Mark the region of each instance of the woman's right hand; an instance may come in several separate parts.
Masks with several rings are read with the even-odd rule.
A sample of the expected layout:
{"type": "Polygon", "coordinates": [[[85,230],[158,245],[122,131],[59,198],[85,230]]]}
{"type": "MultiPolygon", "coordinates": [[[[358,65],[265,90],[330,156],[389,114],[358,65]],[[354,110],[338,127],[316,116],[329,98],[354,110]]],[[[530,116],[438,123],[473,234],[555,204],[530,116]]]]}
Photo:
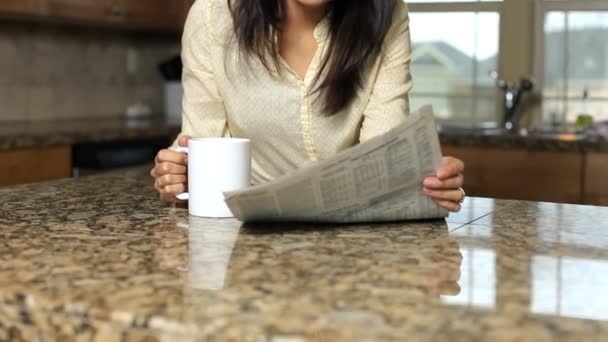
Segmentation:
{"type": "MultiPolygon", "coordinates": [[[[187,191],[187,154],[166,149],[160,150],[155,158],[155,165],[150,173],[154,180],[154,187],[160,193],[160,198],[166,201],[175,203],[186,202],[176,198],[176,195],[187,191]]],[[[187,147],[190,137],[186,136],[181,136],[178,141],[178,145],[182,147],[187,147]]]]}

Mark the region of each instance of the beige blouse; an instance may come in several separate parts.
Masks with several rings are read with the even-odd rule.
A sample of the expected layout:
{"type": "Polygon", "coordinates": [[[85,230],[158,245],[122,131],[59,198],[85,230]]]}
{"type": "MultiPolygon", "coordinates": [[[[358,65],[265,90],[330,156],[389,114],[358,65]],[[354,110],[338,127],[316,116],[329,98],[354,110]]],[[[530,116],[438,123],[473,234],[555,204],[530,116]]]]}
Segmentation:
{"type": "Polygon", "coordinates": [[[317,94],[307,95],[328,47],[328,21],[323,19],[315,29],[314,35],[319,47],[303,80],[283,62],[281,73],[269,74],[258,60],[243,61],[236,48],[231,17],[226,0],[197,0],[189,13],[182,40],[183,82],[184,90],[181,134],[196,137],[236,137],[252,139],[252,180],[255,184],[273,179],[309,163],[327,158],[358,143],[382,133],[399,124],[409,113],[408,93],[412,86],[409,67],[411,54],[408,13],[404,1],[398,0],[390,28],[384,40],[381,54],[369,64],[364,73],[363,85],[354,101],[345,109],[331,116],[321,114],[322,103],[317,94]]]}

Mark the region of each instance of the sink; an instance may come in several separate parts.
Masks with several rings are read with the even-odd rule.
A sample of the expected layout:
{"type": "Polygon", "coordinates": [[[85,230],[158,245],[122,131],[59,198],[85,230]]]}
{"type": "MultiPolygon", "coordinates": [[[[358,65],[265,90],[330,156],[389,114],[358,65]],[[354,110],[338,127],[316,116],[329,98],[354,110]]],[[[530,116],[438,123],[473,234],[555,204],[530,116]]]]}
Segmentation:
{"type": "Polygon", "coordinates": [[[586,137],[585,133],[580,133],[565,131],[542,131],[533,130],[519,135],[525,136],[541,138],[557,140],[568,141],[576,141],[585,139],[586,137]]]}
{"type": "Polygon", "coordinates": [[[518,132],[510,131],[503,127],[501,127],[495,122],[482,122],[484,123],[472,124],[448,123],[439,124],[438,131],[441,133],[470,134],[475,135],[498,136],[514,136],[569,141],[575,141],[584,139],[587,136],[583,133],[578,133],[568,129],[552,129],[536,128],[528,130],[529,129],[523,129],[518,132]]]}
{"type": "Polygon", "coordinates": [[[502,135],[513,134],[513,133],[504,128],[499,126],[496,122],[484,122],[480,123],[473,124],[459,123],[444,123],[439,125],[438,130],[439,132],[448,133],[471,134],[480,135],[502,135]]]}

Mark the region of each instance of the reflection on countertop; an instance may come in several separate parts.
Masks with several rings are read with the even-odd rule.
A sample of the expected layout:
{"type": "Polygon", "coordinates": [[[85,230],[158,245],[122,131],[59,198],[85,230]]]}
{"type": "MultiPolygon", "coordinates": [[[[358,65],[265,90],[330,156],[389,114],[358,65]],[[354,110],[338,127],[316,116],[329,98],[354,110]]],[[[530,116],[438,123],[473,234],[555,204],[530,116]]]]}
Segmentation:
{"type": "Polygon", "coordinates": [[[176,340],[189,338],[219,340],[327,340],[519,340],[552,341],[557,339],[600,340],[608,335],[608,303],[604,292],[608,285],[608,208],[542,203],[469,198],[461,212],[443,220],[364,225],[242,224],[232,219],[189,218],[185,209],[160,203],[143,168],[90,177],[0,189],[0,340],[16,336],[27,341],[37,336],[138,340],[148,337],[176,340]]]}
{"type": "Polygon", "coordinates": [[[128,120],[124,118],[101,118],[97,119],[84,119],[64,120],[0,123],[0,151],[21,148],[35,148],[56,145],[67,145],[79,143],[100,142],[129,139],[176,136],[180,130],[178,126],[167,124],[164,118],[157,118],[128,120]]]}

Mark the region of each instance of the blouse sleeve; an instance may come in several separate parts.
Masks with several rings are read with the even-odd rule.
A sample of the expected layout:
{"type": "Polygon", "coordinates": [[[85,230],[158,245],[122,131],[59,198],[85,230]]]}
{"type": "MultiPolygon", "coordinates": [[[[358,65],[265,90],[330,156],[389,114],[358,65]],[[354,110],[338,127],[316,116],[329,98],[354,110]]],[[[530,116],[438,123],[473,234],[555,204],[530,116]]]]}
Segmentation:
{"type": "MultiPolygon", "coordinates": [[[[213,15],[215,1],[196,1],[189,12],[182,38],[182,51],[181,56],[183,65],[182,82],[184,92],[182,102],[182,129],[179,136],[187,135],[194,137],[226,137],[230,135],[227,123],[225,107],[218,89],[212,64],[213,59],[219,57],[212,54],[217,53],[219,44],[212,35],[210,21],[213,15]]],[[[177,147],[177,138],[172,147],[177,147]]]]}
{"type": "Polygon", "coordinates": [[[401,123],[409,113],[409,101],[408,94],[412,86],[412,80],[410,72],[411,48],[408,11],[406,6],[401,0],[397,0],[390,29],[387,33],[383,45],[380,66],[371,94],[370,99],[362,116],[364,116],[359,139],[360,143],[387,131],[401,123]]]}

